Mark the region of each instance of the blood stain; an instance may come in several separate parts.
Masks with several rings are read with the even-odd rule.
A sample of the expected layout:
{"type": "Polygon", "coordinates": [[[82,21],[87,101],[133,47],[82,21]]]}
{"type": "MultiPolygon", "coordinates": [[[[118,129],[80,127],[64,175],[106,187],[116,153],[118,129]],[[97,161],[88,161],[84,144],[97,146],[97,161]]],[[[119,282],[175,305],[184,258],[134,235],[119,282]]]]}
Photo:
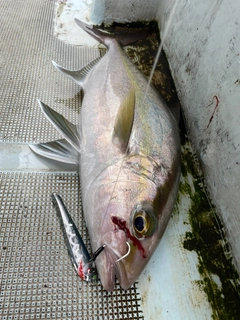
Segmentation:
{"type": "Polygon", "coordinates": [[[122,219],[115,216],[111,216],[113,217],[111,218],[113,223],[118,226],[120,230],[124,231],[127,237],[128,238],[132,241],[133,245],[137,247],[139,251],[140,251],[143,258],[147,258],[146,257],[145,251],[139,240],[132,236],[129,229],[126,224],[126,221],[122,219]]]}

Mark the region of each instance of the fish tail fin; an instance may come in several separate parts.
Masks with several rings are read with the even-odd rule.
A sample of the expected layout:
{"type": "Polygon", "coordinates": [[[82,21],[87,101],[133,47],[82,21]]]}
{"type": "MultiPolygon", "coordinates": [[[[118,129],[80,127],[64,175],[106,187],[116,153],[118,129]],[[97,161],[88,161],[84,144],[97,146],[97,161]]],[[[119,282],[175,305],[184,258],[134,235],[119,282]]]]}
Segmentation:
{"type": "Polygon", "coordinates": [[[75,21],[77,24],[79,26],[86,32],[92,36],[94,38],[101,43],[102,43],[106,46],[109,38],[113,38],[112,36],[108,34],[101,31],[95,27],[91,25],[89,25],[77,19],[75,19],[75,21]]]}
{"type": "Polygon", "coordinates": [[[125,46],[135,42],[148,36],[151,33],[148,31],[143,31],[131,34],[124,34],[114,35],[101,31],[97,28],[91,25],[89,25],[77,19],[75,19],[75,21],[83,30],[89,34],[94,38],[101,43],[102,43],[108,47],[109,45],[109,41],[116,40],[121,46],[125,46]]]}

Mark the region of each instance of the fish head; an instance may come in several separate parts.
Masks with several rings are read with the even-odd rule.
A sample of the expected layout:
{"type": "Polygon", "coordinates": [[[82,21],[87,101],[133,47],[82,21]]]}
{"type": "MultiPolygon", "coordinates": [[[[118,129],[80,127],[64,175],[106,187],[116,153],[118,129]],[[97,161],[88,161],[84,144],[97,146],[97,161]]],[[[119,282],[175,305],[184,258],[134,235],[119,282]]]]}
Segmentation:
{"type": "Polygon", "coordinates": [[[127,289],[134,283],[141,273],[155,250],[164,232],[172,211],[175,201],[178,185],[178,164],[173,168],[164,168],[160,166],[152,159],[146,157],[132,156],[124,160],[119,164],[108,169],[108,182],[101,183],[95,194],[94,206],[97,211],[96,215],[101,218],[97,220],[99,235],[94,234],[97,238],[96,249],[105,243],[105,248],[103,252],[96,260],[96,264],[100,279],[104,288],[109,291],[113,290],[115,281],[115,277],[117,277],[122,288],[127,289]]]}

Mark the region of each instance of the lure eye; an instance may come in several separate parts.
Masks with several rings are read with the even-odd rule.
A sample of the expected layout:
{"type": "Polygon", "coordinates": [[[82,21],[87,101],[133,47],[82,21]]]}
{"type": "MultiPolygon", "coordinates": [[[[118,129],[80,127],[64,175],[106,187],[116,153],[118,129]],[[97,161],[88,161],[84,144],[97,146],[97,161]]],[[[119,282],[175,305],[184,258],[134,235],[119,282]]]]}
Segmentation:
{"type": "Polygon", "coordinates": [[[151,236],[155,230],[157,225],[156,218],[154,214],[153,209],[151,204],[147,202],[142,203],[135,206],[132,212],[132,232],[135,236],[136,238],[140,239],[151,236]]]}

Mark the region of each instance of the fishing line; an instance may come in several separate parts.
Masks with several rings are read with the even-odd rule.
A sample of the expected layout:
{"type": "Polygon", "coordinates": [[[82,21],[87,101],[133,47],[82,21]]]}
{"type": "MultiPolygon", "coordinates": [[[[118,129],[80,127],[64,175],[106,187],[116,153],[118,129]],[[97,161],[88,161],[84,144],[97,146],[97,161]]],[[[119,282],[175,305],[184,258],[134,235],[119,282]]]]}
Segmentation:
{"type": "MultiPolygon", "coordinates": [[[[165,30],[164,30],[161,42],[157,52],[151,72],[147,85],[145,93],[141,104],[140,107],[143,107],[144,104],[146,99],[147,93],[149,89],[153,75],[157,65],[159,57],[162,51],[165,40],[168,33],[171,22],[175,13],[178,1],[175,1],[175,2],[170,13],[169,18],[167,22],[165,30]]],[[[116,188],[117,183],[119,179],[120,173],[122,169],[123,165],[124,158],[125,158],[128,152],[129,148],[130,138],[125,152],[122,158],[119,170],[117,176],[117,177],[114,183],[113,189],[111,193],[109,201],[105,212],[104,219],[105,219],[107,213],[109,208],[110,203],[116,188]]],[[[144,117],[147,111],[147,109],[145,109],[144,113],[144,117]]]]}
{"type": "Polygon", "coordinates": [[[168,21],[166,23],[166,27],[164,30],[162,35],[160,44],[155,58],[147,84],[146,88],[140,107],[143,111],[142,115],[140,114],[141,120],[142,118],[143,129],[145,132],[145,140],[144,145],[146,146],[150,146],[151,144],[148,133],[148,125],[145,120],[149,108],[145,108],[143,107],[146,101],[148,92],[150,87],[154,72],[155,72],[158,61],[161,53],[163,49],[163,46],[165,42],[168,32],[169,34],[169,29],[171,25],[173,18],[175,14],[177,5],[178,5],[178,1],[175,1],[169,15],[168,21]]]}
{"type": "MultiPolygon", "coordinates": [[[[164,45],[166,37],[168,33],[171,22],[175,13],[177,5],[177,1],[175,1],[175,2],[169,16],[168,23],[167,21],[166,27],[163,33],[161,42],[153,65],[149,79],[145,93],[142,104],[143,105],[145,101],[151,82],[153,75],[157,65],[158,60],[164,45]]],[[[209,204],[211,208],[215,218],[221,238],[224,244],[225,243],[226,241],[224,235],[224,233],[220,226],[219,222],[219,218],[216,214],[215,210],[212,205],[207,189],[206,189],[204,181],[203,182],[203,189],[209,204]]],[[[189,141],[190,141],[189,136],[189,131],[186,125],[186,122],[184,117],[183,116],[183,120],[189,141]]],[[[218,6],[215,4],[217,3],[213,4],[211,9],[205,19],[206,20],[208,19],[211,11],[218,6]]],[[[229,253],[227,249],[226,251],[225,244],[223,247],[224,252],[227,258],[229,255],[229,253]]],[[[202,176],[201,179],[203,180],[202,176]]],[[[199,162],[198,165],[199,167],[199,162]]]]}
{"type": "MultiPolygon", "coordinates": [[[[177,5],[177,1],[175,1],[175,2],[169,16],[168,23],[167,21],[166,27],[163,33],[162,40],[158,49],[151,72],[147,85],[145,93],[143,98],[141,107],[143,107],[144,104],[146,99],[147,93],[149,89],[153,75],[157,65],[159,57],[162,51],[165,40],[169,30],[170,25],[176,10],[177,5]]],[[[110,202],[114,193],[116,185],[118,181],[121,170],[123,165],[123,161],[129,149],[129,145],[130,139],[129,139],[127,148],[126,149],[125,153],[123,156],[119,170],[116,181],[115,181],[113,189],[106,211],[105,216],[107,214],[110,202]]],[[[146,115],[146,110],[145,113],[146,115]]]]}
{"type": "MultiPolygon", "coordinates": [[[[143,105],[146,99],[147,93],[149,89],[153,75],[157,65],[157,63],[164,45],[166,38],[167,35],[176,10],[177,5],[177,1],[175,1],[175,2],[170,13],[168,21],[166,25],[166,27],[163,33],[161,42],[152,68],[147,86],[143,100],[142,105],[143,105]]],[[[203,181],[203,189],[209,204],[214,215],[217,226],[222,240],[224,244],[226,243],[224,232],[220,226],[219,219],[219,218],[214,209],[210,199],[209,194],[205,186],[204,180],[202,176],[201,178],[203,181]]],[[[209,10],[209,14],[205,17],[205,20],[209,19],[210,12],[211,12],[215,9],[217,5],[213,3],[211,10],[209,10]]],[[[186,125],[186,122],[184,117],[183,116],[183,120],[189,141],[190,143],[189,135],[189,131],[186,125]]],[[[229,251],[225,248],[225,244],[224,246],[223,244],[223,249],[227,258],[228,258],[229,254],[229,251]]],[[[197,165],[199,166],[199,162],[197,165]]]]}
{"type": "Polygon", "coordinates": [[[163,33],[161,40],[160,45],[157,52],[152,69],[151,70],[151,71],[147,85],[147,86],[142,103],[142,105],[144,104],[146,97],[148,91],[156,68],[157,64],[165,42],[166,37],[169,31],[170,26],[173,19],[173,17],[175,13],[177,5],[177,1],[175,1],[175,2],[169,16],[169,18],[166,24],[166,27],[163,33]]]}

